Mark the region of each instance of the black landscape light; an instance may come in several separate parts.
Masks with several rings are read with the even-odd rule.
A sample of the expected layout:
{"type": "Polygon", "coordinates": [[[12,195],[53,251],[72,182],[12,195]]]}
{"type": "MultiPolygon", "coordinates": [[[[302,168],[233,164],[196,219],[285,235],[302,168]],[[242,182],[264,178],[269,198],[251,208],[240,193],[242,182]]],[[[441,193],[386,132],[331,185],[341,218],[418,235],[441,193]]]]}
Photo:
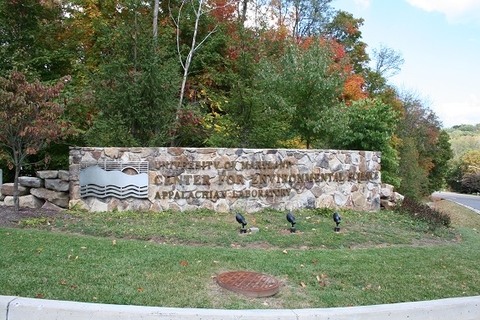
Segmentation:
{"type": "Polygon", "coordinates": [[[336,211],[333,215],[333,219],[336,224],[336,227],[334,229],[335,232],[339,232],[340,230],[339,225],[341,221],[341,217],[340,216],[336,211]]]}
{"type": "Polygon", "coordinates": [[[244,227],[248,224],[247,223],[245,219],[240,213],[236,213],[236,221],[243,226],[242,227],[240,230],[240,233],[246,233],[246,228],[244,227]]]}
{"type": "Polygon", "coordinates": [[[292,225],[290,229],[291,234],[292,233],[295,233],[296,230],[295,225],[296,223],[295,218],[292,214],[291,212],[288,212],[286,216],[287,221],[291,223],[292,225]]]}

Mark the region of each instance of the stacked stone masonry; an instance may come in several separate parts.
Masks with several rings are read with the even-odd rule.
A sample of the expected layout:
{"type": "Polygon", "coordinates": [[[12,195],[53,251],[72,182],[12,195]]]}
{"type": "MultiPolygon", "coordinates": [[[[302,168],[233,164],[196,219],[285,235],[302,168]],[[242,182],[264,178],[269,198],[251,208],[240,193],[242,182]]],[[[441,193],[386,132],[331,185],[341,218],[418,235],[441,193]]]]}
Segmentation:
{"type": "MultiPolygon", "coordinates": [[[[31,177],[23,176],[19,177],[19,207],[42,208],[62,210],[69,207],[69,192],[70,186],[69,171],[63,170],[46,170],[37,172],[35,177],[31,177]]],[[[1,187],[0,199],[3,205],[10,206],[14,206],[14,183],[4,183],[1,187]]]]}
{"type": "MultiPolygon", "coordinates": [[[[79,207],[90,211],[135,210],[145,210],[162,211],[168,210],[183,211],[203,208],[221,212],[236,210],[244,212],[254,212],[266,208],[281,210],[296,210],[302,208],[317,208],[321,207],[344,208],[367,211],[375,211],[380,209],[381,180],[380,169],[381,153],[371,151],[314,150],[292,149],[241,149],[209,148],[103,148],[74,147],[70,149],[70,207],[79,207]],[[85,182],[81,186],[80,175],[86,168],[95,167],[103,168],[116,163],[130,163],[135,162],[148,164],[148,191],[144,197],[124,197],[106,196],[102,197],[88,196],[81,189],[89,186],[85,182]]],[[[126,174],[134,175],[140,171],[128,173],[126,169],[118,169],[126,174]]]]}

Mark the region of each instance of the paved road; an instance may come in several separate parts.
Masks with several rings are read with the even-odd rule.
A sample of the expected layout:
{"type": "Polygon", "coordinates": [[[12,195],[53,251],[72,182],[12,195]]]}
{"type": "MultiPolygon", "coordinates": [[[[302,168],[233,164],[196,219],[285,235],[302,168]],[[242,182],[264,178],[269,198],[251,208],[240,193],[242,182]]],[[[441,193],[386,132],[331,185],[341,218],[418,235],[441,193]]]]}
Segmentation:
{"type": "Polygon", "coordinates": [[[457,203],[466,207],[480,214],[480,196],[463,194],[448,192],[436,192],[431,196],[437,197],[457,203]]]}

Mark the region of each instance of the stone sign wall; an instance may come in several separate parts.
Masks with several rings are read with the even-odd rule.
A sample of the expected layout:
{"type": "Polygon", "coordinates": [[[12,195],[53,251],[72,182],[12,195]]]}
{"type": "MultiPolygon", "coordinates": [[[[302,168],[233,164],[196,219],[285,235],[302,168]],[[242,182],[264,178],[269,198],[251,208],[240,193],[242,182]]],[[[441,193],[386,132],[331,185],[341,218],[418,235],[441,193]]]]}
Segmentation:
{"type": "Polygon", "coordinates": [[[301,208],[338,207],[369,211],[380,209],[380,189],[381,181],[380,168],[381,152],[359,151],[284,149],[161,148],[98,148],[76,147],[70,149],[70,206],[80,206],[90,211],[133,210],[147,210],[162,211],[170,209],[180,211],[202,208],[223,212],[234,210],[245,212],[253,212],[266,208],[282,210],[295,210],[301,208]]]}

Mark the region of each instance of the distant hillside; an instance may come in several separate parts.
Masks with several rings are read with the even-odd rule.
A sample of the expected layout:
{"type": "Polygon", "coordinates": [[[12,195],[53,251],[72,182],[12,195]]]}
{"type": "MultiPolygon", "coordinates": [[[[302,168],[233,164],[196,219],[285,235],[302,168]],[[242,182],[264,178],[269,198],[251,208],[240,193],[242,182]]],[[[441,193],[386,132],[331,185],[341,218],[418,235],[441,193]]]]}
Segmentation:
{"type": "Polygon", "coordinates": [[[459,159],[460,156],[466,152],[473,150],[480,149],[480,124],[472,125],[467,125],[464,124],[460,125],[456,125],[451,128],[444,129],[450,135],[450,141],[455,160],[459,159]]]}

